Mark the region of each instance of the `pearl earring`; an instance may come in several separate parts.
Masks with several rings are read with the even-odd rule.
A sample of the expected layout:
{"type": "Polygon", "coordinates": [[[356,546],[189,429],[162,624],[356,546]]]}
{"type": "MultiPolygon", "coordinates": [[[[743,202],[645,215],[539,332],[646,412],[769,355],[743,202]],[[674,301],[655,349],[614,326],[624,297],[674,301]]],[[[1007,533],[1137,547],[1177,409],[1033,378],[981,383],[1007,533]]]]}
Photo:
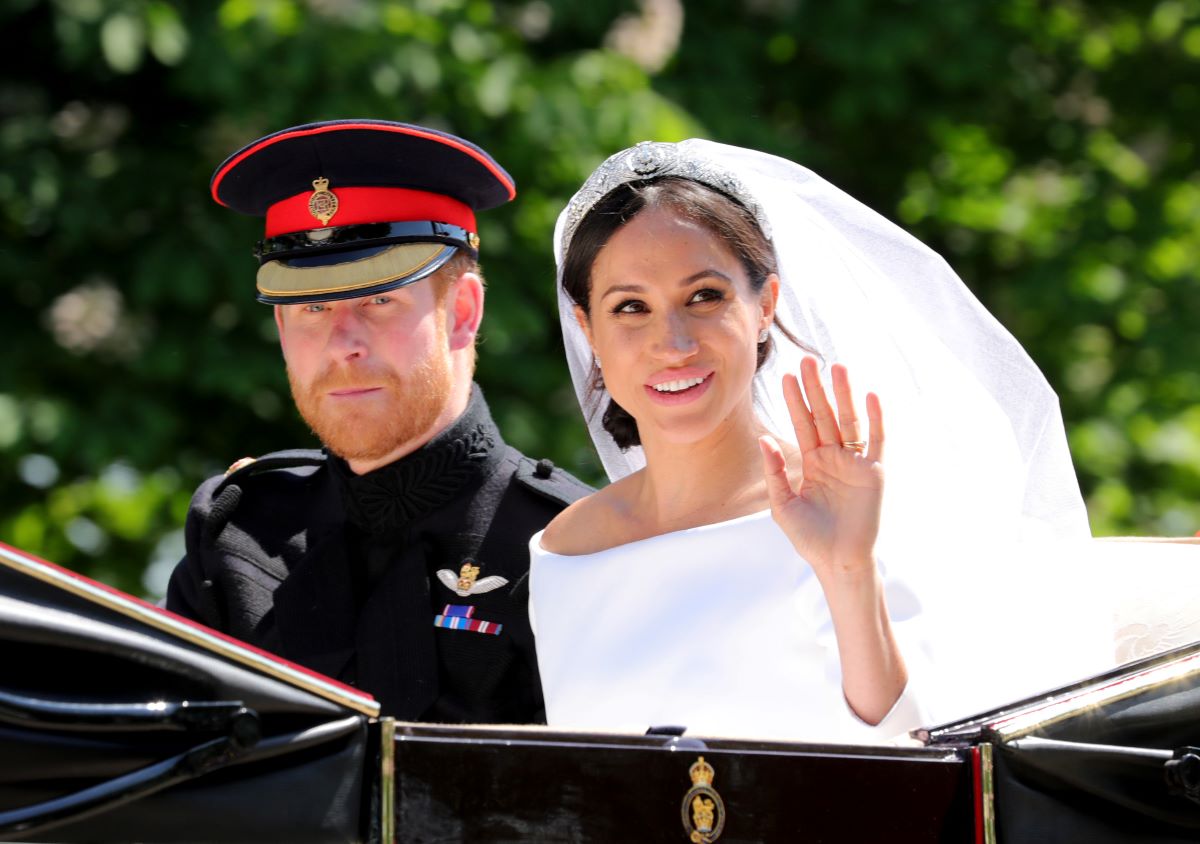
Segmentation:
{"type": "Polygon", "coordinates": [[[765,328],[760,331],[757,339],[758,344],[762,344],[766,342],[769,336],[769,329],[765,328]]]}

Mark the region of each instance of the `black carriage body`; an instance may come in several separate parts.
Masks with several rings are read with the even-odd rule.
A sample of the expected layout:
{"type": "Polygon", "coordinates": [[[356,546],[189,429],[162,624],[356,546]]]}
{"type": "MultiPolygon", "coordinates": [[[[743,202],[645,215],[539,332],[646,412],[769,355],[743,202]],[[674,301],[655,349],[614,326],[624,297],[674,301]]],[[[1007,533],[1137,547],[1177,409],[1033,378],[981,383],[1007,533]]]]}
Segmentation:
{"type": "Polygon", "coordinates": [[[813,842],[907,841],[916,842],[969,842],[975,839],[973,782],[969,748],[911,748],[808,745],[660,736],[587,735],[530,730],[456,729],[397,724],[395,802],[399,840],[417,842],[452,841],[688,842],[686,797],[694,784],[688,770],[702,756],[716,773],[711,785],[723,804],[725,820],[720,842],[802,841],[813,842]]]}
{"type": "Polygon", "coordinates": [[[1085,841],[1091,844],[1177,844],[1200,841],[1200,643],[1195,643],[1132,663],[1109,673],[957,723],[915,731],[914,735],[932,747],[976,747],[980,758],[981,837],[985,844],[1066,844],[1085,841]]]}
{"type": "Polygon", "coordinates": [[[367,772],[374,770],[370,699],[110,589],[0,545],[0,841],[130,841],[319,842],[363,839],[364,803],[370,800],[367,772]]]}
{"type": "Polygon", "coordinates": [[[1200,838],[1200,643],[1125,666],[1120,670],[957,723],[915,731],[911,747],[794,744],[670,735],[577,734],[530,727],[454,727],[380,720],[370,698],[0,544],[0,841],[270,841],[859,842],[1183,842],[1200,838]]]}

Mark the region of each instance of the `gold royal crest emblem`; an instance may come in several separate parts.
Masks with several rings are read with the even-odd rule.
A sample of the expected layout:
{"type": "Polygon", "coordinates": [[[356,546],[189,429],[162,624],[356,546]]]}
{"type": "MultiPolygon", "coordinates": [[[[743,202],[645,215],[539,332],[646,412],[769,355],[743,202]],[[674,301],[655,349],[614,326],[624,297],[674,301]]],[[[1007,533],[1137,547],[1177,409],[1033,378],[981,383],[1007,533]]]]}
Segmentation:
{"type": "Polygon", "coordinates": [[[725,808],[722,799],[712,786],[715,775],[715,769],[701,757],[688,769],[693,784],[692,788],[684,795],[681,810],[684,827],[692,844],[710,844],[718,839],[722,832],[725,822],[725,808]]]}
{"type": "Polygon", "coordinates": [[[457,588],[465,594],[469,594],[474,585],[480,571],[479,566],[473,566],[470,561],[464,561],[457,583],[457,588]]]}
{"type": "Polygon", "coordinates": [[[308,207],[310,214],[324,225],[337,213],[339,202],[337,196],[328,190],[329,180],[322,177],[312,181],[314,192],[309,198],[308,207]]]}

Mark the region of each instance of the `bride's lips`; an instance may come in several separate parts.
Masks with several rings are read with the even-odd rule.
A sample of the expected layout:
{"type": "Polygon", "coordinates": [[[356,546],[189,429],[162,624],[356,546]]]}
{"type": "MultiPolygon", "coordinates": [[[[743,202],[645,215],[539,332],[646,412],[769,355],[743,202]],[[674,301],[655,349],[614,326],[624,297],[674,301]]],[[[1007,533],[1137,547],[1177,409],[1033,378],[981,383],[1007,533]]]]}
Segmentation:
{"type": "Polygon", "coordinates": [[[668,370],[657,373],[649,379],[643,388],[648,397],[656,404],[667,406],[685,404],[697,399],[707,391],[712,383],[714,370],[689,367],[675,370],[668,370]],[[676,391],[660,391],[654,387],[675,382],[698,381],[700,382],[676,391]]]}

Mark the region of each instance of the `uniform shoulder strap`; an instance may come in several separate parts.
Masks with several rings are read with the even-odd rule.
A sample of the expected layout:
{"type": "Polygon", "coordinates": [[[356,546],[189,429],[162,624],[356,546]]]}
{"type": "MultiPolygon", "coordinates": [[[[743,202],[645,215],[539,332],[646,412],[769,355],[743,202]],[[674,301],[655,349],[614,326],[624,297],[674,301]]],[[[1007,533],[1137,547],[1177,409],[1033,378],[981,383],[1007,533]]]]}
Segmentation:
{"type": "Polygon", "coordinates": [[[269,453],[257,458],[245,457],[237,461],[229,467],[220,483],[214,491],[214,495],[219,495],[222,490],[230,484],[241,483],[250,478],[266,472],[300,468],[320,468],[327,462],[328,456],[322,449],[288,449],[269,453]]]}
{"type": "Polygon", "coordinates": [[[294,449],[270,453],[258,458],[242,458],[231,465],[224,475],[211,478],[200,487],[192,500],[189,521],[194,515],[202,526],[201,531],[205,542],[212,542],[223,529],[243,500],[243,488],[255,477],[264,477],[273,472],[290,472],[294,475],[310,475],[326,464],[327,456],[323,451],[314,449],[294,449]]]}
{"type": "Polygon", "coordinates": [[[515,476],[515,480],[524,487],[537,494],[564,507],[596,491],[564,470],[557,467],[548,459],[534,460],[521,454],[515,476]]]}

